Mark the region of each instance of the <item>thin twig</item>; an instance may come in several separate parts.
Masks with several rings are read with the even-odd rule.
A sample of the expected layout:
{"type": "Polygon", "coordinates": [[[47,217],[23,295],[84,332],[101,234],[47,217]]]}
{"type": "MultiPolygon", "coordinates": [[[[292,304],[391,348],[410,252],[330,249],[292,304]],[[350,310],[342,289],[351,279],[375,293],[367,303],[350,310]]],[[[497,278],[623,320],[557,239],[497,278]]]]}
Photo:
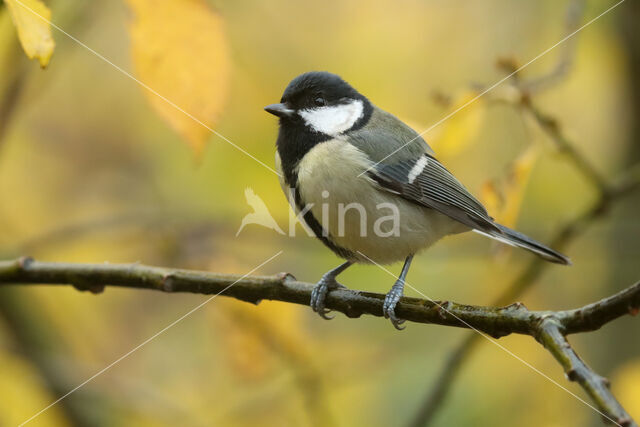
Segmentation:
{"type": "MultiPolygon", "coordinates": [[[[551,246],[561,250],[585,231],[588,226],[605,216],[614,204],[632,192],[640,188],[640,163],[633,166],[623,173],[611,184],[607,183],[582,155],[574,148],[574,144],[563,135],[557,122],[533,106],[526,96],[522,105],[528,108],[539,124],[571,161],[596,188],[599,194],[598,200],[580,216],[563,227],[551,240],[551,246]]],[[[473,350],[475,341],[479,338],[477,334],[473,334],[464,339],[451,353],[446,364],[438,377],[434,382],[410,424],[413,427],[426,426],[434,417],[446,396],[462,365],[462,361],[467,359],[468,354],[473,350]]],[[[546,263],[534,257],[520,275],[516,277],[506,291],[494,301],[494,305],[503,305],[512,302],[518,298],[535,283],[547,267],[546,263]]]]}
{"type": "Polygon", "coordinates": [[[637,425],[610,392],[608,380],[594,372],[583,362],[570,345],[563,330],[565,326],[552,317],[548,317],[540,323],[537,338],[562,366],[568,379],[579,383],[599,409],[604,412],[603,417],[606,422],[613,422],[621,426],[633,426],[637,425]]]}
{"type": "MultiPolygon", "coordinates": [[[[551,246],[561,250],[591,224],[604,216],[613,205],[624,196],[640,187],[640,163],[629,169],[611,185],[566,136],[556,120],[536,107],[531,100],[532,94],[557,82],[568,73],[571,64],[575,55],[575,43],[567,44],[555,68],[550,72],[540,78],[522,81],[519,75],[514,75],[512,83],[518,94],[517,105],[528,111],[544,131],[579,172],[594,186],[598,193],[598,200],[582,215],[561,229],[551,241],[551,246]]],[[[464,361],[475,347],[479,335],[473,334],[465,338],[451,353],[445,366],[433,384],[409,425],[413,427],[427,426],[434,417],[446,396],[464,361]]],[[[515,300],[533,285],[546,268],[546,264],[538,258],[534,258],[503,294],[496,299],[495,305],[504,305],[515,300]]],[[[584,0],[574,0],[567,11],[566,26],[567,33],[571,32],[572,28],[577,27],[584,11],[584,0]]],[[[508,72],[513,69],[517,69],[517,64],[512,60],[501,60],[498,64],[508,72]]]]}
{"type": "MultiPolygon", "coordinates": [[[[640,163],[625,172],[610,186],[606,196],[602,196],[588,209],[581,215],[558,231],[551,241],[551,246],[561,250],[583,233],[592,224],[606,215],[610,208],[621,199],[635,190],[640,189],[640,163]]],[[[422,403],[409,425],[413,427],[420,427],[428,424],[432,421],[439,410],[464,362],[473,350],[480,337],[476,334],[470,334],[451,352],[444,367],[428,391],[422,403]]],[[[493,305],[503,305],[514,301],[518,298],[533,285],[546,269],[548,264],[538,258],[533,258],[521,273],[517,276],[502,294],[494,300],[493,305]]]]}
{"type": "MultiPolygon", "coordinates": [[[[521,89],[529,93],[538,92],[548,88],[558,83],[564,79],[571,69],[575,56],[578,37],[573,37],[564,43],[557,62],[554,68],[546,74],[536,78],[527,80],[519,85],[521,89]]],[[[586,0],[572,0],[568,6],[565,19],[565,33],[570,34],[580,27],[586,6],[586,0]]]]}
{"type": "Polygon", "coordinates": [[[542,130],[552,139],[559,151],[567,155],[567,159],[602,193],[607,193],[608,189],[606,181],[603,177],[566,136],[557,121],[549,115],[544,113],[531,102],[530,98],[524,96],[522,105],[534,118],[542,130]]]}
{"type": "MultiPolygon", "coordinates": [[[[574,333],[592,331],[615,319],[627,314],[636,314],[640,308],[640,282],[614,295],[578,309],[562,311],[530,311],[520,303],[502,307],[486,307],[466,305],[450,302],[437,302],[405,297],[399,303],[396,310],[399,316],[408,321],[476,329],[497,339],[513,333],[532,336],[541,342],[562,365],[570,379],[579,382],[605,417],[622,426],[636,426],[605,385],[603,378],[589,369],[577,356],[566,340],[566,335],[574,333]]],[[[218,293],[234,283],[223,295],[256,304],[265,299],[308,305],[313,285],[295,280],[290,274],[245,277],[198,271],[151,267],[138,264],[83,264],[38,262],[28,257],[0,263],[0,285],[35,284],[49,285],[68,284],[79,289],[99,293],[107,286],[154,290],[164,292],[186,292],[210,295],[218,293]]],[[[366,314],[382,317],[385,295],[340,289],[329,293],[326,303],[327,307],[353,318],[366,314]]]]}

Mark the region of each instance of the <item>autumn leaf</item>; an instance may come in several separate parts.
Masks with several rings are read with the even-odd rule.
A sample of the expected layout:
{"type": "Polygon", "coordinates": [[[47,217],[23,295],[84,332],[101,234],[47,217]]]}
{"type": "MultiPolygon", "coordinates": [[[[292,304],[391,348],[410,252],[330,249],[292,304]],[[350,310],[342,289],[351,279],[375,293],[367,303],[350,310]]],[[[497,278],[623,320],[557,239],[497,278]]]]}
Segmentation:
{"type": "Polygon", "coordinates": [[[491,215],[500,223],[509,227],[515,226],[524,198],[525,191],[535,163],[539,157],[540,151],[536,145],[530,145],[527,149],[520,154],[511,164],[504,179],[498,182],[494,181],[489,181],[484,184],[481,189],[481,198],[491,215]]]}
{"type": "Polygon", "coordinates": [[[52,36],[49,22],[51,19],[51,11],[44,3],[38,0],[4,0],[13,22],[16,27],[19,39],[26,54],[30,59],[38,59],[41,67],[44,68],[48,65],[53,54],[55,43],[52,36]]]}
{"type": "Polygon", "coordinates": [[[495,180],[489,180],[482,184],[480,191],[480,197],[485,207],[490,214],[497,220],[497,213],[501,211],[505,203],[503,195],[499,186],[495,180]]]}
{"type": "Polygon", "coordinates": [[[456,112],[433,129],[431,136],[427,136],[429,143],[436,152],[440,158],[449,158],[458,154],[468,147],[481,128],[483,121],[486,108],[482,99],[473,100],[478,95],[474,92],[465,92],[456,99],[449,108],[451,112],[456,112]]]}
{"type": "Polygon", "coordinates": [[[136,72],[141,81],[153,90],[145,92],[149,101],[158,114],[194,149],[197,154],[201,153],[210,134],[209,128],[213,126],[220,114],[226,98],[230,69],[230,59],[222,19],[201,0],[126,0],[135,14],[130,26],[132,58],[136,72]]]}

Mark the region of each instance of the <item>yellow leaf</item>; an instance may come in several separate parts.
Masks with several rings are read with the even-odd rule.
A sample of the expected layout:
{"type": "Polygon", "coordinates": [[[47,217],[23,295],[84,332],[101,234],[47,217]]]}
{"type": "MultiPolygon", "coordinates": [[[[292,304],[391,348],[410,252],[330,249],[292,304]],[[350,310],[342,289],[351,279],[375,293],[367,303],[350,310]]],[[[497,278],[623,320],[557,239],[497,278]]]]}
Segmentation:
{"type": "Polygon", "coordinates": [[[481,192],[481,198],[483,202],[487,207],[490,214],[500,223],[509,227],[513,227],[517,221],[524,198],[525,191],[532,171],[536,161],[539,157],[539,151],[538,147],[534,145],[530,145],[523,153],[512,162],[506,176],[500,183],[493,182],[488,182],[483,185],[481,192]]]}
{"type": "Polygon", "coordinates": [[[524,198],[525,191],[535,163],[539,157],[540,152],[536,145],[532,145],[513,161],[507,177],[505,197],[505,206],[501,215],[501,219],[505,225],[512,227],[516,224],[524,198]]]}
{"type": "Polygon", "coordinates": [[[145,91],[149,101],[158,114],[187,141],[197,154],[201,152],[210,133],[207,127],[212,127],[220,114],[226,97],[230,70],[230,59],[222,19],[201,0],[127,0],[135,15],[130,27],[132,58],[138,77],[155,92],[145,91]]]}
{"type": "Polygon", "coordinates": [[[49,22],[51,19],[51,11],[45,4],[38,0],[4,0],[18,33],[18,37],[27,56],[31,59],[37,58],[42,68],[45,68],[48,64],[54,51],[55,43],[52,36],[49,22]]]}
{"type": "Polygon", "coordinates": [[[458,154],[466,148],[473,140],[482,126],[485,110],[484,102],[480,99],[474,100],[477,95],[474,91],[462,94],[450,108],[450,112],[445,117],[459,109],[459,110],[433,129],[433,135],[426,135],[427,140],[440,158],[449,158],[458,154]]]}
{"type": "Polygon", "coordinates": [[[480,197],[484,205],[489,213],[495,217],[497,214],[503,208],[504,202],[503,194],[499,190],[497,185],[495,181],[491,180],[485,182],[482,186],[480,190],[480,197]]]}
{"type": "MultiPolygon", "coordinates": [[[[514,228],[518,218],[524,198],[525,191],[535,163],[539,157],[540,151],[537,145],[530,145],[527,149],[522,152],[511,164],[507,171],[506,176],[501,179],[488,181],[481,186],[480,198],[490,215],[499,223],[509,227],[514,228]]],[[[498,245],[495,252],[497,259],[503,258],[509,251],[508,245],[498,245]]]]}

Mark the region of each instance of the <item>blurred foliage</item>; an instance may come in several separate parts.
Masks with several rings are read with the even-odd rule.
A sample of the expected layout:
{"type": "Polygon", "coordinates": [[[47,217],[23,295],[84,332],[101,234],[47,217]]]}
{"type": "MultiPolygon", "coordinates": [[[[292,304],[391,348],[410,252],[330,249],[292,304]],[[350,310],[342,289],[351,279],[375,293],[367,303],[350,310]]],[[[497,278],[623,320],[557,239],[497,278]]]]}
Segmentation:
{"type": "MultiPolygon", "coordinates": [[[[482,126],[487,105],[482,98],[477,98],[479,94],[475,92],[465,92],[455,103],[447,102],[446,96],[444,99],[440,99],[436,96],[433,100],[438,101],[446,108],[452,111],[441,119],[441,124],[437,122],[433,125],[433,133],[429,133],[429,142],[433,149],[437,151],[439,157],[444,159],[451,158],[463,152],[474,140],[482,126]]],[[[419,127],[422,130],[424,126],[419,127]]],[[[431,129],[431,127],[425,129],[431,129]]]]}
{"type": "Polygon", "coordinates": [[[145,87],[150,104],[200,155],[211,132],[207,127],[212,127],[221,112],[229,85],[229,55],[221,18],[201,0],[167,0],[160,2],[149,0],[127,0],[135,16],[130,26],[132,55],[136,72],[145,87]]]}
{"type": "Polygon", "coordinates": [[[523,201],[527,184],[540,153],[540,148],[534,144],[527,148],[517,157],[513,161],[509,166],[504,177],[501,178],[499,183],[494,180],[485,182],[482,187],[480,192],[483,202],[489,211],[493,212],[495,219],[500,223],[510,227],[515,227],[523,201]]]}
{"type": "MultiPolygon", "coordinates": [[[[526,62],[562,38],[565,1],[411,1],[239,2],[188,0],[101,2],[49,1],[52,21],[149,87],[144,88],[63,35],[56,32],[56,59],[45,72],[20,61],[12,20],[20,7],[7,0],[0,10],[0,111],[10,111],[9,120],[0,120],[0,252],[4,257],[27,254],[48,260],[134,262],[245,273],[282,248],[286,254],[263,268],[263,272],[289,271],[302,280],[313,281],[339,260],[299,228],[295,239],[249,224],[236,239],[235,234],[248,208],[243,193],[251,186],[285,231],[289,208],[273,174],[205,128],[210,127],[270,166],[273,162],[276,122],[261,107],[277,101],[289,80],[301,72],[319,68],[339,73],[378,105],[423,131],[475,97],[480,83],[490,85],[505,76],[493,63],[506,54],[526,62]]],[[[33,425],[72,425],[78,404],[94,425],[396,425],[408,422],[445,356],[465,331],[412,325],[399,334],[383,320],[343,318],[324,323],[305,308],[264,301],[258,307],[218,298],[67,398],[69,405],[56,405],[33,421],[33,425]]],[[[97,297],[69,289],[0,289],[0,297],[38,328],[38,358],[21,346],[16,322],[0,321],[0,425],[17,425],[57,398],[52,383],[68,391],[204,300],[202,296],[111,290],[97,297]],[[60,375],[47,379],[38,361],[52,361],[60,375]]],[[[450,170],[488,205],[491,214],[542,241],[592,202],[594,191],[514,103],[492,101],[512,97],[507,82],[424,135],[450,170]]],[[[630,109],[628,57],[615,23],[624,6],[580,32],[570,72],[552,88],[534,96],[538,106],[559,120],[583,153],[608,177],[616,173],[637,140],[628,132],[639,113],[630,109]]],[[[442,425],[583,425],[598,418],[579,402],[493,346],[486,346],[464,371],[463,381],[437,421],[442,425]]],[[[573,268],[549,267],[538,287],[523,299],[529,308],[565,309],[595,300],[637,280],[638,197],[625,203],[570,247],[573,268]]],[[[490,257],[489,241],[467,234],[446,240],[416,259],[408,281],[432,298],[488,304],[519,270],[530,255],[507,249],[509,256],[490,257]]],[[[624,361],[611,381],[632,414],[638,394],[636,367],[640,350],[637,319],[608,325],[604,332],[576,339],[577,350],[599,372],[607,374],[624,361]]],[[[523,337],[508,337],[501,343],[562,384],[562,371],[548,355],[523,337]]],[[[365,265],[345,272],[342,282],[351,287],[386,292],[391,284],[386,273],[365,265]]],[[[559,54],[553,51],[520,73],[525,77],[538,76],[553,68],[559,54]]],[[[591,1],[584,15],[591,18],[603,10],[603,2],[591,1]]],[[[40,35],[49,28],[30,17],[40,35]]]]}
{"type": "Polygon", "coordinates": [[[42,2],[38,0],[4,0],[17,31],[21,43],[27,56],[31,59],[37,58],[42,68],[48,65],[54,50],[55,44],[51,33],[51,29],[48,22],[51,18],[51,12],[47,6],[42,2]]]}
{"type": "Polygon", "coordinates": [[[618,397],[620,401],[634,419],[640,418],[640,360],[634,360],[616,369],[611,378],[613,386],[611,387],[618,397]]]}

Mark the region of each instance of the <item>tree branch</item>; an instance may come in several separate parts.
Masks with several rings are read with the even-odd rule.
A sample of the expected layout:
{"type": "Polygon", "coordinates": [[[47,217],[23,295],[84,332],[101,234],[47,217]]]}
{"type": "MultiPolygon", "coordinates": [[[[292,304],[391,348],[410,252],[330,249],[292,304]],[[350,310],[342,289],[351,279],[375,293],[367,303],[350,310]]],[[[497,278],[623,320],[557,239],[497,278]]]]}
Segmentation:
{"type": "MultiPolygon", "coordinates": [[[[614,295],[578,309],[561,311],[531,311],[519,303],[503,307],[487,307],[466,305],[450,302],[437,302],[405,297],[399,303],[396,310],[401,318],[414,322],[475,329],[496,339],[513,333],[533,336],[560,362],[570,380],[578,382],[585,390],[603,416],[609,420],[622,426],[636,425],[608,389],[606,380],[588,368],[569,345],[566,335],[596,330],[607,323],[626,314],[636,315],[640,309],[640,281],[634,285],[614,295]]],[[[291,275],[284,273],[272,276],[243,276],[146,266],[138,264],[84,264],[39,262],[29,258],[21,258],[15,261],[0,261],[0,285],[33,284],[53,285],[58,284],[70,284],[78,289],[99,293],[107,286],[154,290],[164,292],[185,292],[211,295],[223,292],[225,296],[256,304],[265,299],[308,305],[313,285],[295,280],[291,275]]],[[[327,299],[327,307],[353,318],[366,314],[381,317],[385,295],[340,289],[331,292],[327,299]]]]}
{"type": "Polygon", "coordinates": [[[568,159],[574,166],[578,170],[593,184],[596,189],[606,195],[609,190],[605,179],[574,145],[565,135],[557,121],[552,117],[544,113],[534,105],[527,93],[523,98],[522,106],[528,110],[541,128],[552,140],[560,152],[566,154],[568,159]]]}
{"type": "Polygon", "coordinates": [[[537,338],[562,366],[569,380],[578,382],[591,398],[606,422],[612,422],[622,426],[636,426],[636,424],[617,401],[609,389],[609,381],[593,371],[583,362],[570,345],[562,331],[564,327],[554,317],[544,318],[539,327],[537,338]]]}
{"type": "MultiPolygon", "coordinates": [[[[640,189],[640,164],[630,168],[611,184],[607,193],[601,195],[597,201],[580,216],[563,227],[551,240],[551,247],[561,250],[582,233],[592,224],[606,215],[609,210],[613,205],[633,191],[640,189]]],[[[436,414],[453,383],[460,369],[479,341],[479,336],[475,334],[470,334],[451,352],[445,365],[437,378],[428,391],[421,405],[409,425],[413,427],[419,427],[427,425],[436,414]]],[[[545,270],[548,264],[538,258],[533,258],[520,274],[516,277],[504,292],[494,300],[493,305],[504,305],[515,300],[533,285],[545,270]]]]}
{"type": "MultiPolygon", "coordinates": [[[[530,93],[537,92],[548,88],[562,81],[570,71],[575,58],[579,33],[576,33],[574,36],[566,40],[561,47],[560,55],[554,67],[547,73],[539,77],[530,79],[520,84],[521,89],[525,90],[530,93]]],[[[586,6],[586,0],[573,0],[568,5],[565,17],[564,33],[568,35],[576,31],[581,24],[586,6]]]]}
{"type": "MultiPolygon", "coordinates": [[[[525,108],[532,116],[540,127],[553,141],[561,152],[565,153],[568,159],[574,166],[595,188],[598,193],[598,200],[579,217],[564,226],[551,240],[551,247],[561,250],[595,221],[605,216],[612,206],[632,192],[640,189],[640,163],[635,164],[609,183],[564,134],[556,120],[533,105],[530,98],[530,91],[519,81],[515,88],[521,92],[517,106],[525,108]]],[[[429,390],[409,425],[413,427],[420,427],[428,425],[438,411],[463,363],[474,348],[479,337],[475,334],[467,337],[452,351],[442,371],[429,390]]],[[[504,293],[494,301],[494,305],[504,305],[515,300],[534,284],[549,264],[535,257],[514,280],[504,293]]]]}

